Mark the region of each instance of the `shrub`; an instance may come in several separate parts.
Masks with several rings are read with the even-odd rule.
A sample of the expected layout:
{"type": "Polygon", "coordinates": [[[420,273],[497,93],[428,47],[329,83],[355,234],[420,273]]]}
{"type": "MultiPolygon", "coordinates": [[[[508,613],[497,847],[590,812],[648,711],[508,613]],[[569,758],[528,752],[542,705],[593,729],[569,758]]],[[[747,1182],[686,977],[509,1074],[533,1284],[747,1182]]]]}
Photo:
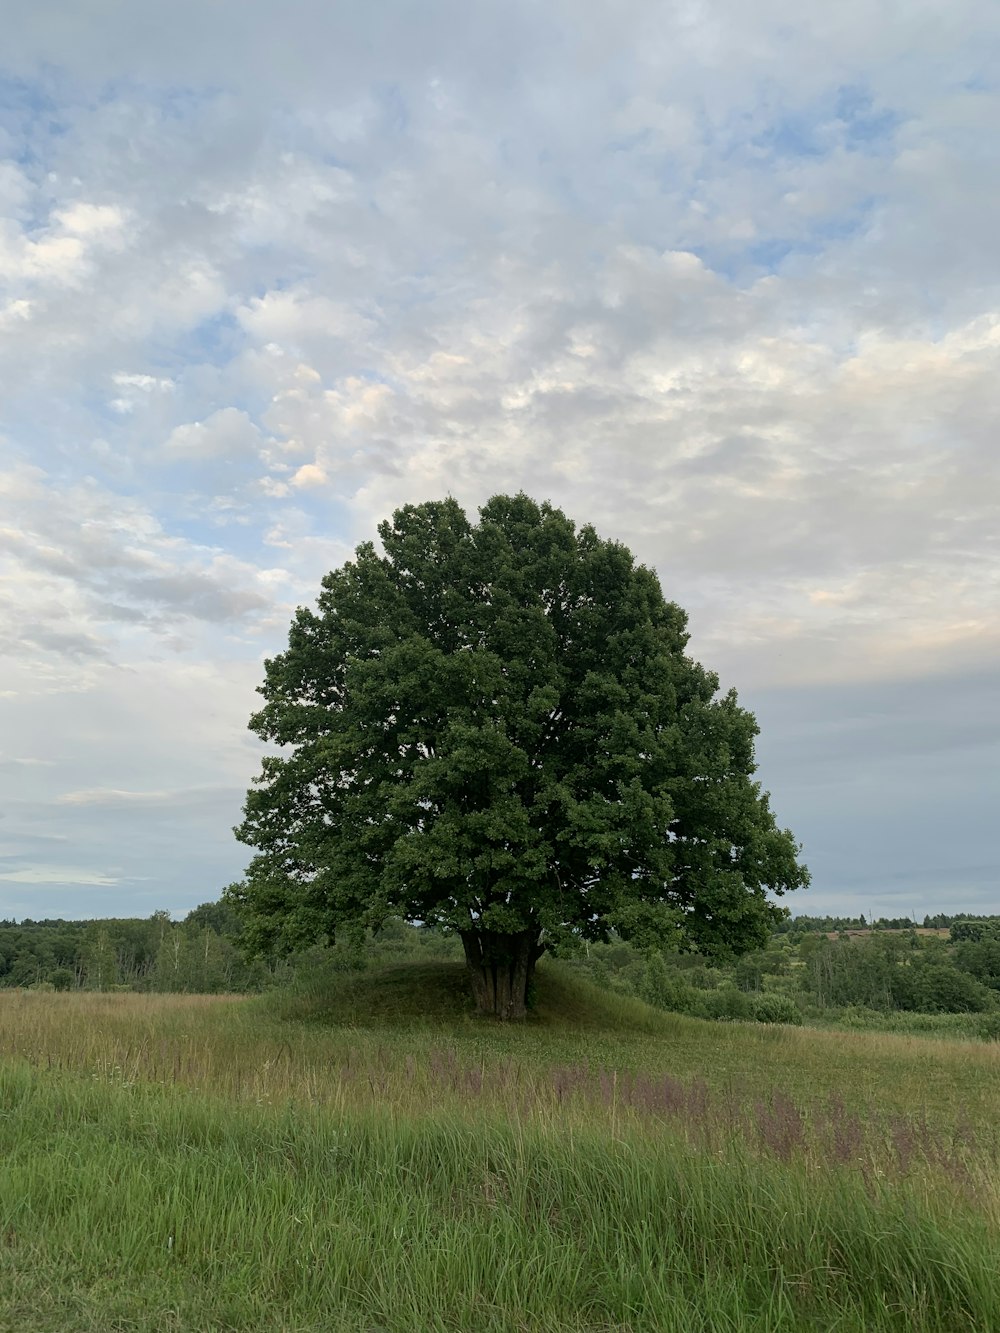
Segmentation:
{"type": "Polygon", "coordinates": [[[993,998],[989,990],[966,973],[958,970],[949,964],[933,963],[913,971],[914,993],[913,1008],[929,1012],[963,1013],[968,1012],[981,1012],[990,1008],[993,998]]]}
{"type": "Polygon", "coordinates": [[[762,992],[749,996],[751,1015],[757,1022],[802,1025],[802,1014],[793,1000],[787,995],[771,992],[762,992]]]}
{"type": "Polygon", "coordinates": [[[1000,1040],[1000,1012],[994,1011],[979,1015],[975,1024],[978,1035],[983,1039],[993,1041],[1000,1040]]]}
{"type": "Polygon", "coordinates": [[[730,985],[726,985],[705,993],[701,1003],[706,1016],[714,1019],[731,1020],[748,1020],[754,1017],[749,996],[730,985]]]}

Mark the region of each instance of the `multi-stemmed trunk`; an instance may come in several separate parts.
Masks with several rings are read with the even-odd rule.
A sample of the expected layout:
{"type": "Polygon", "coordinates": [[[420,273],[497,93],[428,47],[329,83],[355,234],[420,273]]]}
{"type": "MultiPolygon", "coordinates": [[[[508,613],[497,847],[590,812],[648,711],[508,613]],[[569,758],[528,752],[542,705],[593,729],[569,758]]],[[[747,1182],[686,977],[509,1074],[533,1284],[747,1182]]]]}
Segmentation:
{"type": "Polygon", "coordinates": [[[461,932],[472,989],[479,1013],[506,1020],[525,1018],[527,1010],[527,996],[537,960],[543,952],[538,929],[509,934],[485,930],[461,932]]]}

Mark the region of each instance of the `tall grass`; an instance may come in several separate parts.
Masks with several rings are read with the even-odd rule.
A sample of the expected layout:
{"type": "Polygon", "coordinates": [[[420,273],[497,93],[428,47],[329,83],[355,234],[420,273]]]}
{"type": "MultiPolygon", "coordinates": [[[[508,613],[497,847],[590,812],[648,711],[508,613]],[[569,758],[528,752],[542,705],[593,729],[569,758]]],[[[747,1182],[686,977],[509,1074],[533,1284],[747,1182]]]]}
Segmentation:
{"type": "Polygon", "coordinates": [[[538,1017],[523,1029],[481,1023],[452,1008],[456,973],[419,968],[306,988],[296,996],[255,1002],[185,996],[10,994],[0,997],[0,1328],[7,1330],[341,1330],[373,1333],[642,1330],[991,1330],[1000,1327],[995,1257],[1000,1211],[996,1049],[968,1043],[699,1023],[585,989],[555,970],[541,976],[538,1017]]]}
{"type": "Polygon", "coordinates": [[[415,1119],[375,1109],[332,1116],[322,1108],[233,1108],[193,1093],[181,1098],[147,1084],[125,1089],[18,1065],[2,1066],[0,1142],[3,1148],[0,1272],[9,1293],[4,1328],[169,1328],[458,1330],[576,1329],[993,1329],[1000,1326],[1000,1305],[991,1228],[968,1201],[801,1167],[776,1169],[735,1148],[706,1156],[670,1134],[626,1131],[617,1138],[577,1125],[570,1136],[492,1116],[477,1126],[441,1113],[415,1119]]]}
{"type": "Polygon", "coordinates": [[[537,1018],[523,1028],[480,1021],[463,1011],[462,969],[413,966],[353,979],[335,979],[304,994],[249,1000],[224,997],[28,992],[0,992],[0,1056],[19,1056],[46,1067],[82,1070],[112,1079],[190,1086],[239,1100],[279,1103],[289,1099],[365,1106],[374,1097],[415,1113],[454,1093],[478,1115],[482,1100],[468,1091],[476,1069],[484,1071],[485,1096],[495,1096],[498,1079],[532,1103],[563,1112],[554,1071],[586,1066],[596,1080],[602,1072],[703,1083],[714,1097],[750,1101],[769,1098],[777,1089],[800,1104],[839,1101],[853,1114],[922,1115],[938,1129],[993,1125],[1000,1102],[1000,1045],[863,1033],[824,1032],[760,1024],[715,1024],[656,1011],[635,1000],[608,995],[555,969],[540,971],[537,1018]],[[470,1076],[452,1089],[434,1067],[443,1052],[470,1076]]]}

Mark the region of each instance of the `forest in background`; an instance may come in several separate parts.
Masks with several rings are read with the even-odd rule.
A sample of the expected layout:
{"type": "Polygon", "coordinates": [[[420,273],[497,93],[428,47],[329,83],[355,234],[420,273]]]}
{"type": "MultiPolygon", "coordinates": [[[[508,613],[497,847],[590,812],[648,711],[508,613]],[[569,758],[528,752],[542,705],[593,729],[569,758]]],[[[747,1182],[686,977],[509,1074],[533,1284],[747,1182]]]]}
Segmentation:
{"type": "MultiPolygon", "coordinates": [[[[617,994],[637,997],[661,1009],[709,1019],[899,1028],[1000,1038],[1000,917],[936,914],[917,924],[908,918],[787,917],[764,948],[726,962],[688,953],[641,950],[619,939],[585,946],[562,958],[563,965],[617,994]]],[[[0,987],[62,990],[239,993],[322,983],[323,975],[410,961],[461,958],[461,948],[455,936],[391,920],[366,939],[319,946],[289,958],[247,959],[241,944],[242,923],[236,909],[224,902],[202,904],[179,922],[160,910],[148,918],[0,921],[0,987]]]]}

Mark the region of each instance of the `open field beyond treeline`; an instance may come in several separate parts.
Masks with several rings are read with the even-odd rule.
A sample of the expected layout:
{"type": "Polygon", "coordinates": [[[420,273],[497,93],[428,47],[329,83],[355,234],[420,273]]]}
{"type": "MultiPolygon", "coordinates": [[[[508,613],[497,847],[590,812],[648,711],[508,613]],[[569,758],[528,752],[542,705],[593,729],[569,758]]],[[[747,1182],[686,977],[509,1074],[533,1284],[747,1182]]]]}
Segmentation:
{"type": "Polygon", "coordinates": [[[0,1328],[7,1330],[337,1330],[399,1333],[540,1330],[993,1330],[1000,1327],[1000,1287],[995,1256],[1000,1235],[1000,1044],[700,1021],[602,993],[554,964],[539,969],[537,1012],[524,1026],[494,1025],[469,1016],[459,965],[404,965],[307,992],[251,998],[11,991],[0,995],[0,1328]]]}

